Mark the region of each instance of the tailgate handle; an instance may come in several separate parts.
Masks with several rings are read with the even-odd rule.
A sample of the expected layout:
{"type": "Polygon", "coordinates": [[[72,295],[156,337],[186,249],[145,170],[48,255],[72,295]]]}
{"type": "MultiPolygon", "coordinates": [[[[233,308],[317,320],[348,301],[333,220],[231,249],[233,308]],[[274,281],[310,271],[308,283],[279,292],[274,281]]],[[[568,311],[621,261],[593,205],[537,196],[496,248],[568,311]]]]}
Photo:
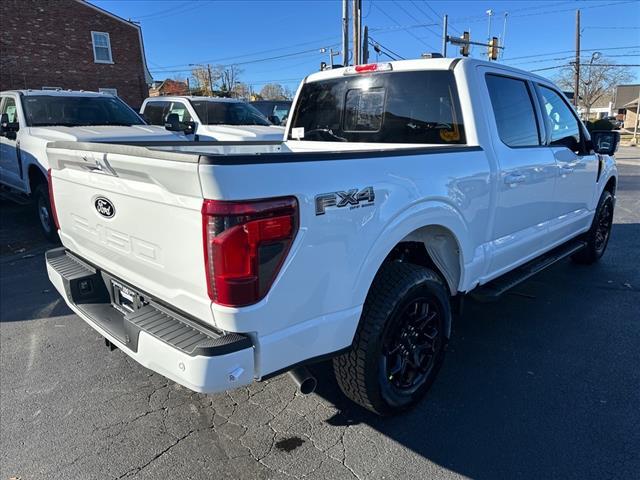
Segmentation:
{"type": "MultiPolygon", "coordinates": [[[[95,160],[95,164],[90,164],[82,165],[82,168],[88,170],[92,173],[96,173],[101,174],[113,176],[117,177],[118,175],[114,169],[110,165],[106,158],[106,153],[102,159],[95,160]]],[[[90,162],[87,158],[83,156],[82,159],[86,162],[90,162]]]]}

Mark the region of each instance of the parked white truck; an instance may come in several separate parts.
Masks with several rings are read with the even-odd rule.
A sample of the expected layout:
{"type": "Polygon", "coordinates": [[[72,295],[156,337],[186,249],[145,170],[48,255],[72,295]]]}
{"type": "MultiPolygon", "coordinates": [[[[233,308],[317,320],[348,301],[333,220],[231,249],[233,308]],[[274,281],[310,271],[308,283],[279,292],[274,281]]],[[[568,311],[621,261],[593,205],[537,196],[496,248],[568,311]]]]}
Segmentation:
{"type": "Polygon", "coordinates": [[[52,222],[47,179],[48,162],[46,156],[46,144],[58,140],[83,141],[174,141],[187,138],[182,134],[169,132],[162,128],[146,125],[136,112],[118,98],[107,94],[91,92],[52,90],[17,90],[0,92],[0,186],[4,187],[11,198],[21,201],[32,197],[43,233],[50,239],[55,239],[57,235],[52,222]]]}
{"type": "Polygon", "coordinates": [[[300,365],[331,357],[340,388],[355,402],[379,414],[393,414],[415,404],[430,387],[440,367],[451,332],[452,313],[465,293],[492,298],[563,257],[590,264],[602,256],[610,236],[617,178],[614,154],[617,144],[616,132],[588,133],[559,89],[545,78],[501,65],[468,59],[421,59],[325,71],[309,75],[299,88],[287,127],[287,141],[261,145],[196,142],[177,147],[109,145],[57,142],[48,148],[57,216],[63,247],[46,253],[49,278],[72,309],[117,348],[149,368],[197,392],[220,392],[291,370],[303,390],[310,390],[313,382],[300,365]]]}
{"type": "Polygon", "coordinates": [[[251,105],[241,100],[229,98],[189,96],[164,96],[146,98],[141,108],[141,114],[150,125],[164,126],[171,131],[185,133],[190,139],[205,141],[283,141],[285,129],[281,126],[272,124],[261,112],[251,105]]]}

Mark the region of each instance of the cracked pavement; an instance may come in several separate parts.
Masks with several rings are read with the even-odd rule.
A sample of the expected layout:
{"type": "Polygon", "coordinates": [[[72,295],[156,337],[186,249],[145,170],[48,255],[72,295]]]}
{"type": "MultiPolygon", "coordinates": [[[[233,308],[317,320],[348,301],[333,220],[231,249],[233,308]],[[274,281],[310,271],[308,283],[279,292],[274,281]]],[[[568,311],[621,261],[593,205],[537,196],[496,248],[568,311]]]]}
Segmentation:
{"type": "Polygon", "coordinates": [[[46,278],[43,253],[50,246],[41,241],[30,210],[0,200],[0,478],[41,479],[244,479],[521,478],[632,478],[640,471],[640,306],[640,149],[622,148],[619,154],[621,175],[613,236],[602,263],[586,268],[564,261],[522,285],[494,304],[467,303],[462,317],[457,321],[445,364],[429,396],[418,408],[398,418],[378,418],[348,403],[332,380],[330,363],[311,367],[319,380],[318,392],[302,397],[286,375],[244,388],[215,395],[197,394],[143,368],[121,352],[106,349],[100,336],[67,308],[46,278]]]}

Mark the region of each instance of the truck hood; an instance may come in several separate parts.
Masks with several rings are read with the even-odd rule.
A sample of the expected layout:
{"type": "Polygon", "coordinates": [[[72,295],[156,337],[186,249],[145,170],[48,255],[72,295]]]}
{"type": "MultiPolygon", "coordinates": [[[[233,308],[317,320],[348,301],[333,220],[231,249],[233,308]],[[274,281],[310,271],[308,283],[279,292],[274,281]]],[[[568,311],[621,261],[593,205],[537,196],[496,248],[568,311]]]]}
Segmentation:
{"type": "Polygon", "coordinates": [[[188,140],[183,134],[167,131],[164,127],[144,125],[136,125],[134,126],[89,126],[67,127],[63,126],[39,127],[31,127],[30,132],[32,136],[41,138],[50,141],[83,141],[87,142],[116,141],[167,141],[188,140]]]}
{"type": "Polygon", "coordinates": [[[285,131],[284,127],[276,126],[267,126],[249,125],[243,126],[211,125],[199,125],[197,131],[198,135],[205,136],[209,136],[218,141],[232,141],[236,140],[257,141],[274,141],[283,140],[285,131]]]}

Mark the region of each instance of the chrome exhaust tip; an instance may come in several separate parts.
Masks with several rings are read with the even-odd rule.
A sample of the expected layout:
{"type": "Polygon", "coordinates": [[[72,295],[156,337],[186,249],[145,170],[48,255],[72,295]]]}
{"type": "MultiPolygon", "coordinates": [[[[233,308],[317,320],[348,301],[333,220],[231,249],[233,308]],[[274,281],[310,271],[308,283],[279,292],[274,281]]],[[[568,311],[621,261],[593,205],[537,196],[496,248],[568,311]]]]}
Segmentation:
{"type": "Polygon", "coordinates": [[[299,390],[303,395],[307,395],[312,393],[315,391],[317,384],[317,380],[309,371],[306,367],[297,367],[288,371],[290,376],[296,384],[299,390]]]}

